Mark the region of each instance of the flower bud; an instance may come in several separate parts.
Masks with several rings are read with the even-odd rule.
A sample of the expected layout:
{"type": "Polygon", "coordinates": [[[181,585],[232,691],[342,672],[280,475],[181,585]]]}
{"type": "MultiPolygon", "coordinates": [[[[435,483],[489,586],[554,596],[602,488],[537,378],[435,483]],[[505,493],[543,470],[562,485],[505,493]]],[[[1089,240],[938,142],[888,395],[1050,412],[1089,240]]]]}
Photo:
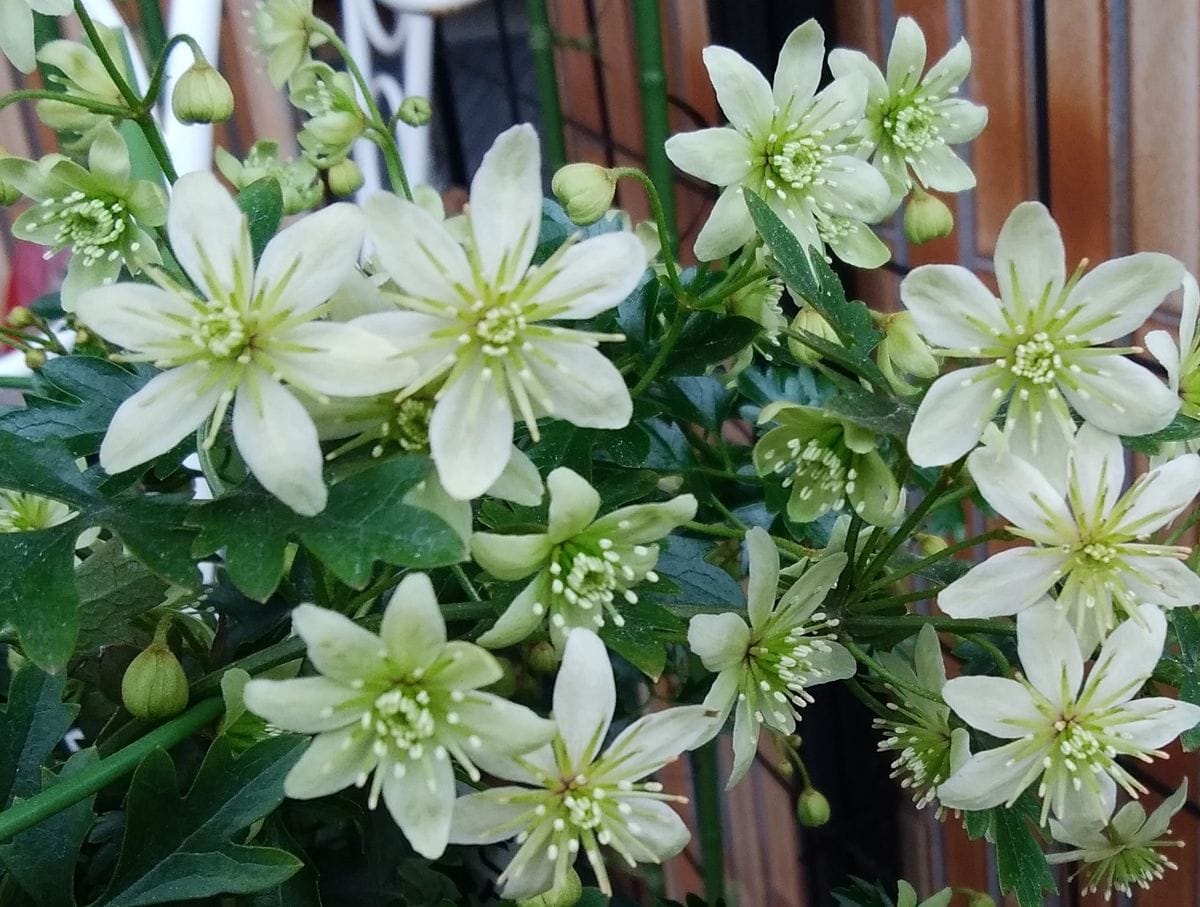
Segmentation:
{"type": "Polygon", "coordinates": [[[953,214],[947,205],[935,196],[917,187],[907,204],[904,215],[904,231],[909,242],[918,244],[949,235],[954,225],[953,214]]]}
{"type": "Polygon", "coordinates": [[[552,673],[557,669],[560,659],[559,654],[550,642],[543,640],[531,646],[526,653],[526,664],[533,673],[548,674],[552,673]]]}
{"type": "Polygon", "coordinates": [[[797,818],[801,825],[808,828],[818,828],[828,823],[831,815],[831,807],[826,797],[819,791],[811,787],[806,787],[801,793],[797,800],[796,811],[797,818]]]}
{"type": "Polygon", "coordinates": [[[47,355],[43,350],[37,349],[31,349],[26,351],[24,359],[26,367],[31,370],[36,371],[44,367],[47,361],[47,355]]]}
{"type": "Polygon", "coordinates": [[[82,327],[78,326],[76,328],[74,341],[76,348],[82,347],[90,343],[92,340],[91,333],[82,327]]]}
{"type": "Polygon", "coordinates": [[[16,306],[7,314],[7,322],[9,326],[18,329],[23,329],[31,326],[36,322],[32,312],[26,306],[16,306]]]}
{"type": "Polygon", "coordinates": [[[895,392],[902,395],[918,394],[920,388],[907,380],[909,376],[926,380],[936,377],[940,369],[937,359],[921,334],[911,313],[904,311],[883,317],[884,338],[877,347],[876,354],[877,363],[895,392]]]}
{"type": "Polygon", "coordinates": [[[994,899],[991,895],[981,891],[972,891],[968,897],[966,907],[996,907],[996,903],[994,899]]]}
{"type": "Polygon", "coordinates": [[[179,121],[186,124],[214,123],[224,121],[232,115],[234,107],[233,93],[226,79],[203,59],[196,59],[175,85],[171,99],[172,111],[179,121]]]}
{"type": "Polygon", "coordinates": [[[414,127],[426,126],[432,118],[432,107],[430,102],[426,97],[413,95],[405,98],[397,112],[399,120],[407,125],[414,127]]]}
{"type": "Polygon", "coordinates": [[[361,170],[351,158],[346,158],[329,168],[327,173],[330,190],[339,197],[346,197],[351,195],[363,186],[364,178],[361,170]]]}
{"type": "MultiPolygon", "coordinates": [[[[841,345],[837,334],[825,318],[816,310],[809,306],[803,306],[793,320],[791,326],[793,331],[811,333],[834,344],[841,345]]],[[[788,348],[797,361],[804,365],[813,366],[821,360],[822,354],[795,338],[788,338],[788,348]]]]}
{"type": "Polygon", "coordinates": [[[566,875],[549,890],[539,895],[517,901],[517,907],[574,907],[582,897],[583,890],[580,878],[576,871],[572,868],[568,868],[566,875]]]}
{"type": "Polygon", "coordinates": [[[188,682],[181,665],[164,641],[157,638],[130,663],[122,679],[121,692],[124,707],[135,717],[146,719],[159,719],[172,716],[186,709],[188,701],[188,682]]]}
{"type": "MultiPolygon", "coordinates": [[[[23,196],[22,192],[13,185],[0,177],[0,207],[5,207],[13,204],[20,200],[23,196]]],[[[6,153],[4,149],[0,146],[0,163],[6,159],[12,158],[12,156],[6,153]]]]}
{"type": "Polygon", "coordinates": [[[615,193],[616,179],[610,170],[595,164],[587,163],[576,163],[564,166],[557,171],[552,180],[552,191],[564,207],[569,218],[578,225],[584,226],[599,220],[611,208],[615,193]]]}
{"type": "Polygon", "coordinates": [[[944,539],[939,536],[925,533],[918,533],[915,537],[919,547],[925,556],[932,556],[945,550],[949,545],[944,539]]]}

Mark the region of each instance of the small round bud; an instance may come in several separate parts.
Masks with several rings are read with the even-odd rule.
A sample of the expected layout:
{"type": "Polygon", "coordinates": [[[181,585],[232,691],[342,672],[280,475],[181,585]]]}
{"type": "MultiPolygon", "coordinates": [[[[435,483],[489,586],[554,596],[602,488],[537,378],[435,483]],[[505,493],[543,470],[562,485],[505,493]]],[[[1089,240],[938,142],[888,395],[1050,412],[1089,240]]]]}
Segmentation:
{"type": "MultiPolygon", "coordinates": [[[[22,192],[15,186],[0,177],[0,207],[6,207],[15,203],[20,200],[23,196],[22,192]]],[[[0,153],[0,161],[8,156],[0,153]]]]}
{"type": "Polygon", "coordinates": [[[327,175],[330,190],[339,197],[346,197],[351,195],[363,186],[364,180],[363,173],[357,164],[350,158],[346,158],[329,168],[327,175]]]}
{"type": "Polygon", "coordinates": [[[990,894],[979,891],[972,891],[968,896],[966,907],[996,907],[996,903],[994,899],[990,894]]]}
{"type": "Polygon", "coordinates": [[[43,350],[37,349],[31,349],[25,352],[24,362],[27,367],[31,370],[39,370],[45,366],[47,361],[47,355],[43,350]]]}
{"type": "Polygon", "coordinates": [[[18,329],[23,329],[32,326],[36,321],[31,311],[26,306],[16,306],[8,312],[7,319],[8,326],[18,329]]]}
{"type": "Polygon", "coordinates": [[[158,719],[172,716],[184,710],[188,702],[188,681],[180,663],[165,642],[157,639],[153,642],[130,663],[122,679],[121,692],[123,705],[135,717],[147,719],[158,719]]]}
{"type": "Polygon", "coordinates": [[[590,163],[576,163],[564,166],[557,171],[552,180],[552,190],[571,220],[578,225],[584,226],[599,220],[612,207],[617,181],[612,172],[606,168],[590,163]]]}
{"type": "Polygon", "coordinates": [[[397,112],[399,120],[407,125],[414,127],[426,126],[432,118],[432,107],[430,102],[426,97],[413,95],[405,98],[397,112]]]}
{"type": "Polygon", "coordinates": [[[92,339],[89,331],[82,327],[77,327],[75,333],[75,346],[78,348],[86,345],[91,342],[92,339]]]}
{"type": "Polygon", "coordinates": [[[917,187],[907,204],[903,218],[905,235],[909,242],[918,244],[949,235],[954,225],[953,214],[947,205],[935,196],[917,187]]]}
{"type": "Polygon", "coordinates": [[[537,896],[517,901],[517,907],[574,907],[582,897],[583,890],[580,878],[576,871],[572,868],[568,868],[566,875],[549,890],[537,896]]]}
{"type": "Polygon", "coordinates": [[[171,100],[172,111],[179,121],[186,124],[204,124],[224,121],[232,115],[234,107],[234,98],[231,88],[223,76],[203,59],[197,59],[182,75],[173,90],[171,100]]]}
{"type": "MultiPolygon", "coordinates": [[[[791,326],[792,331],[810,333],[831,343],[841,345],[838,336],[830,324],[816,309],[806,305],[801,308],[793,320],[791,326]]],[[[821,361],[822,354],[796,338],[788,338],[788,349],[798,362],[811,367],[821,361]]]]}
{"type": "Polygon", "coordinates": [[[556,670],[560,661],[559,654],[550,642],[543,640],[531,646],[526,653],[526,664],[532,672],[542,674],[550,674],[556,670]]]}
{"type": "Polygon", "coordinates": [[[828,823],[831,815],[831,807],[825,796],[819,791],[811,787],[806,787],[797,799],[796,808],[797,819],[802,826],[810,828],[818,828],[828,823]]]}
{"type": "Polygon", "coordinates": [[[950,546],[944,539],[939,536],[925,533],[917,533],[916,540],[920,549],[925,556],[931,556],[940,553],[950,546]]]}

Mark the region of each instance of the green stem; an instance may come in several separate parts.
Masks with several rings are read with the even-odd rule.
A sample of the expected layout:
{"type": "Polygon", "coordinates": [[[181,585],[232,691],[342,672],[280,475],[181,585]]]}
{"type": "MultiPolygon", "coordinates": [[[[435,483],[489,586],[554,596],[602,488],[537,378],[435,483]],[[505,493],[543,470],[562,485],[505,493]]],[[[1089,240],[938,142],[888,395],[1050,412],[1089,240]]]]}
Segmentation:
{"type": "Polygon", "coordinates": [[[655,181],[643,171],[633,167],[618,167],[611,171],[615,178],[633,178],[643,186],[647,195],[660,239],[662,257],[667,274],[667,279],[673,293],[679,302],[687,304],[695,301],[681,282],[673,244],[673,230],[672,223],[668,216],[660,190],[655,181]]]}
{"type": "Polygon", "coordinates": [[[77,774],[60,782],[25,800],[18,802],[0,814],[0,842],[6,841],[72,805],[98,792],[108,785],[132,772],[145,756],[157,748],[170,748],[184,740],[217,718],[224,710],[223,702],[218,696],[201,702],[132,743],[77,774]]]}
{"type": "Polygon", "coordinates": [[[711,905],[724,898],[724,856],[721,805],[722,800],[717,756],[716,741],[712,741],[691,753],[695,814],[698,827],[705,900],[711,905]]]}
{"type": "Polygon", "coordinates": [[[851,606],[855,608],[854,613],[877,611],[893,605],[925,600],[934,598],[944,587],[938,586],[934,588],[917,590],[893,595],[883,595],[866,598],[860,598],[852,602],[851,606]]]}
{"type": "Polygon", "coordinates": [[[33,389],[34,383],[33,379],[29,377],[13,376],[0,376],[0,388],[13,389],[25,391],[33,389]]]}
{"type": "Polygon", "coordinates": [[[852,677],[845,681],[847,689],[865,706],[879,717],[890,722],[895,720],[895,716],[891,714],[883,703],[852,677]]]}
{"type": "Polygon", "coordinates": [[[158,58],[147,89],[141,101],[140,109],[147,111],[152,108],[156,100],[166,73],[166,65],[173,50],[181,43],[187,43],[195,60],[206,60],[205,55],[197,42],[190,35],[182,34],[173,37],[165,45],[158,58]]]}
{"type": "Polygon", "coordinates": [[[983,649],[993,660],[1000,672],[1000,677],[1011,678],[1013,674],[1012,666],[1002,651],[994,644],[979,634],[973,634],[963,637],[983,649]]]}
{"type": "Polygon", "coordinates": [[[934,506],[943,492],[949,491],[965,463],[965,459],[943,468],[936,483],[872,559],[863,573],[864,580],[869,580],[881,571],[893,553],[908,539],[924,517],[934,506]]]}
{"type": "Polygon", "coordinates": [[[51,100],[75,105],[99,114],[116,117],[132,119],[135,114],[130,109],[71,95],[60,91],[29,89],[25,89],[11,92],[0,97],[0,109],[22,100],[51,100]]]}
{"type": "Polygon", "coordinates": [[[667,359],[677,344],[688,316],[687,310],[678,306],[657,351],[646,371],[635,385],[630,392],[633,397],[640,395],[652,383],[664,366],[667,359]]]}
{"type": "Polygon", "coordinates": [[[656,187],[665,213],[666,231],[661,233],[665,241],[664,249],[669,248],[673,253],[677,245],[674,199],[674,173],[665,152],[665,146],[669,133],[668,102],[661,25],[661,4],[656,0],[633,0],[631,9],[635,51],[643,117],[645,155],[650,178],[656,187]]]}
{"type": "Polygon", "coordinates": [[[721,501],[714,497],[711,501],[711,505],[720,513],[725,517],[727,522],[735,527],[744,534],[748,529],[744,522],[739,518],[721,501]]]}
{"type": "Polygon", "coordinates": [[[900,580],[919,572],[936,563],[958,552],[992,540],[1005,538],[1009,535],[1005,529],[995,529],[950,545],[941,551],[906,565],[878,579],[864,590],[864,595],[891,585],[900,580]]]}
{"type": "Polygon", "coordinates": [[[159,57],[165,55],[167,47],[166,32],[158,0],[137,0],[143,35],[147,49],[152,57],[159,57]]]}
{"type": "Polygon", "coordinates": [[[741,531],[718,525],[701,523],[693,521],[683,523],[681,528],[685,530],[707,535],[731,539],[741,540],[744,534],[741,531]]]}
{"type": "Polygon", "coordinates": [[[451,571],[468,597],[473,602],[482,602],[482,597],[461,566],[456,564],[451,567],[451,571]]]}
{"type": "Polygon", "coordinates": [[[564,122],[558,85],[554,54],[554,37],[549,20],[547,0],[527,0],[527,11],[530,50],[533,58],[537,86],[542,136],[545,145],[548,167],[552,173],[565,165],[567,161],[564,122]]]}
{"type": "Polygon", "coordinates": [[[892,630],[909,631],[914,634],[924,625],[933,626],[935,630],[962,635],[968,633],[988,633],[1015,636],[1016,628],[1015,623],[997,623],[988,619],[954,618],[913,614],[904,616],[885,617],[861,615],[852,615],[843,619],[842,626],[853,633],[865,630],[892,630]]]}

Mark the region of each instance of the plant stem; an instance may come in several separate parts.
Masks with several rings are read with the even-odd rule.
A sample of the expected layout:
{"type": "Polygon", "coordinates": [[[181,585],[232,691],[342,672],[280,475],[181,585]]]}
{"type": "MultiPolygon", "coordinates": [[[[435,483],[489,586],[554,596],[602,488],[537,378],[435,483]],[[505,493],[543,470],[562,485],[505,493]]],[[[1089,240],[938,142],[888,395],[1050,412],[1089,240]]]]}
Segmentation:
{"type": "Polygon", "coordinates": [[[624,178],[632,178],[639,182],[646,191],[660,239],[662,257],[667,274],[667,279],[673,293],[681,304],[694,302],[693,297],[682,284],[679,274],[673,243],[673,227],[666,210],[661,193],[655,181],[643,171],[632,167],[619,167],[611,171],[617,179],[624,178]]]}
{"type": "Polygon", "coordinates": [[[0,814],[0,843],[7,840],[77,802],[100,791],[106,786],[132,772],[144,757],[157,748],[171,748],[217,718],[225,708],[219,696],[201,702],[132,743],[77,774],[25,800],[18,802],[0,814]]]}
{"type": "Polygon", "coordinates": [[[682,523],[682,529],[702,534],[730,539],[735,539],[740,541],[743,537],[743,532],[723,526],[711,524],[706,524],[693,521],[682,523]]]}
{"type": "Polygon", "coordinates": [[[182,34],[173,37],[167,42],[158,58],[155,68],[152,74],[146,91],[141,102],[141,108],[148,110],[153,107],[166,72],[166,65],[173,49],[181,43],[187,43],[195,59],[200,60],[206,59],[198,43],[190,35],[182,34]]]}
{"type": "Polygon", "coordinates": [[[891,714],[883,704],[854,678],[849,678],[844,681],[848,690],[865,706],[879,717],[888,721],[895,721],[895,716],[891,714]]]}
{"type": "Polygon", "coordinates": [[[116,117],[130,119],[134,118],[134,112],[130,109],[71,95],[61,91],[34,89],[23,89],[0,96],[0,109],[20,101],[29,100],[51,100],[75,105],[99,114],[116,117]]]}
{"type": "Polygon", "coordinates": [[[872,559],[863,573],[864,580],[868,580],[881,571],[893,553],[912,535],[913,531],[937,502],[942,493],[949,490],[965,463],[965,458],[942,469],[939,478],[933,487],[913,510],[872,559]]]}
{"type": "Polygon", "coordinates": [[[680,305],[676,310],[656,353],[646,371],[631,390],[630,394],[635,397],[641,394],[653,381],[657,377],[677,343],[681,334],[688,315],[686,310],[680,305]]]}
{"type": "Polygon", "coordinates": [[[1012,666],[1002,651],[994,644],[979,634],[973,634],[963,637],[983,649],[993,660],[1000,672],[1000,676],[1011,679],[1013,672],[1012,666]]]}
{"type": "Polygon", "coordinates": [[[911,563],[878,579],[864,590],[864,595],[885,588],[904,578],[916,573],[958,552],[995,539],[1005,538],[1008,534],[1004,529],[992,530],[953,544],[939,552],[911,563]]]}
{"type": "Polygon", "coordinates": [[[456,564],[451,567],[451,571],[468,597],[473,602],[482,602],[482,597],[461,566],[456,564]]]}
{"type": "Polygon", "coordinates": [[[158,0],[136,0],[140,15],[143,36],[148,50],[151,56],[158,57],[164,56],[167,49],[166,32],[158,0]]]}
{"type": "Polygon", "coordinates": [[[527,0],[527,13],[529,32],[529,45],[533,59],[538,92],[539,111],[541,116],[542,136],[547,155],[547,164],[550,171],[555,172],[567,163],[564,123],[558,85],[554,54],[554,37],[549,20],[547,0],[527,0]]]}
{"type": "Polygon", "coordinates": [[[710,904],[715,904],[724,897],[724,858],[721,798],[716,745],[715,739],[693,751],[691,757],[696,820],[698,827],[705,900],[710,904]]]}
{"type": "Polygon", "coordinates": [[[953,633],[960,635],[967,633],[988,633],[1015,636],[1017,627],[1012,623],[997,623],[987,619],[955,618],[912,614],[903,616],[884,616],[852,615],[843,619],[843,626],[852,633],[864,630],[898,630],[916,632],[926,624],[933,626],[935,630],[953,633]]]}

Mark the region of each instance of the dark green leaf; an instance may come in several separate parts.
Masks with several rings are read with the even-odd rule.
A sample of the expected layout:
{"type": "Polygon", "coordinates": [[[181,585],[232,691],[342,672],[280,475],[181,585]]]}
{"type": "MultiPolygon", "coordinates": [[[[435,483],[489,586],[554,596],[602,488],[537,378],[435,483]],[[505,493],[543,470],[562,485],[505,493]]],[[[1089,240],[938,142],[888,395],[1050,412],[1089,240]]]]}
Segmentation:
{"type": "MultiPolygon", "coordinates": [[[[1180,675],[1177,682],[1180,700],[1200,705],[1200,620],[1194,611],[1184,608],[1172,609],[1170,620],[1173,633],[1178,643],[1179,649],[1178,659],[1175,663],[1180,675]]],[[[1182,733],[1180,740],[1185,751],[1190,751],[1200,748],[1200,725],[1182,733]]]]}
{"type": "Polygon", "coordinates": [[[1029,818],[1025,810],[1004,808],[993,810],[998,875],[1002,891],[1014,895],[1021,907],[1041,907],[1045,902],[1043,892],[1056,893],[1057,888],[1039,841],[1031,830],[1029,818]]]}
{"type": "Polygon", "coordinates": [[[599,634],[608,647],[619,654],[653,680],[659,680],[666,662],[666,645],[686,642],[686,626],[682,620],[663,608],[646,601],[640,601],[621,611],[625,622],[623,627],[609,621],[599,634]]]}
{"type": "MultiPolygon", "coordinates": [[[[247,899],[247,907],[322,907],[316,870],[311,866],[305,865],[294,875],[274,888],[252,894],[247,899]]],[[[276,813],[265,824],[259,839],[263,845],[273,847],[290,853],[303,863],[304,859],[303,850],[276,813]]]]}
{"type": "Polygon", "coordinates": [[[684,376],[659,383],[655,396],[666,411],[678,421],[694,423],[714,431],[718,430],[727,417],[732,398],[730,390],[717,378],[706,376],[684,376]]]}
{"type": "Polygon", "coordinates": [[[219,736],[213,743],[186,798],[180,796],[174,765],[165,750],[155,750],[142,761],[132,778],[126,808],[125,831],[117,867],[108,887],[97,903],[110,907],[125,907],[252,892],[278,885],[300,870],[302,862],[285,850],[239,844],[243,830],[278,807],[283,799],[283,780],[308,743],[292,735],[265,739],[235,758],[228,742],[219,736]]]}
{"type": "MultiPolygon", "coordinates": [[[[237,203],[247,218],[253,254],[256,261],[261,255],[266,245],[278,230],[283,214],[283,202],[281,186],[274,177],[266,176],[252,183],[238,194],[237,203]]],[[[228,229],[236,229],[236,225],[228,225],[228,229]]]]}
{"type": "Polygon", "coordinates": [[[911,405],[901,401],[869,392],[854,384],[847,382],[844,386],[840,386],[837,394],[824,404],[825,409],[847,421],[880,434],[888,435],[901,441],[906,441],[916,410],[911,405]]]}
{"type": "Polygon", "coordinates": [[[79,615],[79,635],[76,645],[76,655],[96,654],[102,645],[134,641],[128,626],[133,619],[160,604],[169,587],[167,583],[137,560],[126,554],[124,543],[114,539],[100,544],[75,572],[76,585],[80,592],[79,615]]]}
{"type": "Polygon", "coordinates": [[[746,318],[706,312],[697,312],[691,316],[683,328],[674,352],[663,372],[670,374],[702,375],[706,368],[736,355],[753,342],[762,329],[756,322],[746,318]]]}
{"type": "Polygon", "coordinates": [[[14,797],[27,798],[40,791],[42,786],[41,767],[70,726],[78,710],[76,706],[63,704],[62,698],[66,678],[45,673],[32,664],[24,664],[11,680],[6,710],[0,715],[0,804],[8,806],[14,797]]]}
{"type": "Polygon", "coordinates": [[[443,521],[429,512],[403,504],[407,491],[428,477],[429,465],[425,458],[413,456],[383,461],[332,486],[326,510],[311,518],[297,514],[255,483],[249,483],[235,495],[202,505],[190,519],[201,530],[196,542],[197,556],[225,549],[225,564],[232,582],[245,594],[263,602],[277,587],[283,575],[286,545],[293,539],[301,542],[343,582],[359,590],[368,583],[373,565],[378,561],[400,566],[427,568],[457,563],[467,556],[461,538],[443,521]]]}
{"type": "Polygon", "coordinates": [[[1200,438],[1200,422],[1182,414],[1177,414],[1172,422],[1164,428],[1151,434],[1136,436],[1124,436],[1122,440],[1125,446],[1142,453],[1149,455],[1156,454],[1161,444],[1165,443],[1187,441],[1200,438]]]}
{"type": "Polygon", "coordinates": [[[75,647],[78,624],[77,610],[79,602],[74,573],[74,553],[76,537],[81,528],[77,519],[46,530],[0,534],[0,623],[15,626],[25,655],[41,667],[54,668],[65,664],[75,647]]]}
{"type": "Polygon", "coordinates": [[[644,596],[660,603],[702,605],[727,605],[737,608],[745,608],[745,597],[738,583],[726,572],[704,559],[712,549],[708,543],[695,539],[672,535],[667,541],[667,546],[661,555],[655,570],[662,579],[662,585],[650,588],[644,596]]]}

